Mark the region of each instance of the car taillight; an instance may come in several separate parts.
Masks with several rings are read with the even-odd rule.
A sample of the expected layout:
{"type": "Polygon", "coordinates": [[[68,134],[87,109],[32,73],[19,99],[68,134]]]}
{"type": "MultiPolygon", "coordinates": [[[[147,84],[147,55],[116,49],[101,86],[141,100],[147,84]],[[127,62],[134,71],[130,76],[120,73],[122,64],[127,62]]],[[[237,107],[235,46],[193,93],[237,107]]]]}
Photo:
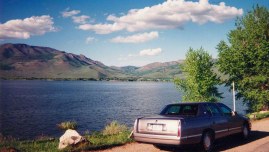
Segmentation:
{"type": "Polygon", "coordinates": [[[178,130],[178,137],[182,136],[181,135],[181,121],[179,119],[178,130]]]}

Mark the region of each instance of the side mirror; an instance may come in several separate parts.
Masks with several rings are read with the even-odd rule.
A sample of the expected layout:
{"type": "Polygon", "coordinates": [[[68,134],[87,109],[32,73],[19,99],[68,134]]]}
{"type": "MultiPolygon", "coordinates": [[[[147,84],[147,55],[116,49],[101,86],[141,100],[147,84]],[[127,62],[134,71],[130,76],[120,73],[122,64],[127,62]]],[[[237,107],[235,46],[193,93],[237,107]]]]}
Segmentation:
{"type": "Polygon", "coordinates": [[[237,115],[237,112],[236,111],[232,111],[231,115],[232,113],[232,117],[233,116],[237,115]]]}

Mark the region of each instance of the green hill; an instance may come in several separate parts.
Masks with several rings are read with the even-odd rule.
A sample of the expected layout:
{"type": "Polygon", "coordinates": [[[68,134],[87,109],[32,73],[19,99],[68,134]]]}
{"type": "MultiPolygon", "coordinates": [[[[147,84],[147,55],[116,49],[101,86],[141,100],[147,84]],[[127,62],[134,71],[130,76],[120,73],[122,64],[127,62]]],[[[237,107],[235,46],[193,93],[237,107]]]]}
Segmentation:
{"type": "Polygon", "coordinates": [[[109,80],[113,79],[118,80],[143,80],[172,79],[176,76],[180,76],[181,72],[178,65],[184,61],[176,61],[161,63],[157,62],[140,67],[131,66],[119,67],[111,67],[107,66],[100,62],[93,60],[82,55],[78,55],[61,51],[48,47],[32,46],[25,44],[4,44],[0,46],[0,77],[3,79],[81,79],[100,80],[105,79],[109,80]]]}

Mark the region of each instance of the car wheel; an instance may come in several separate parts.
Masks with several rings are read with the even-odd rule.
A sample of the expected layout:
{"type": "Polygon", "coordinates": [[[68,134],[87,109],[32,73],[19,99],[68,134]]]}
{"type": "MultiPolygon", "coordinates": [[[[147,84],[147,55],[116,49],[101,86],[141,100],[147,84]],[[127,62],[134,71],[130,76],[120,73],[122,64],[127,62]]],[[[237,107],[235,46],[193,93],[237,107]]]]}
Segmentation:
{"type": "Polygon", "coordinates": [[[208,131],[204,133],[202,137],[202,148],[207,152],[211,152],[213,148],[214,140],[213,133],[212,133],[209,131],[208,131]]]}
{"type": "Polygon", "coordinates": [[[249,136],[250,131],[248,126],[249,125],[245,124],[244,123],[242,133],[242,137],[245,139],[247,139],[249,136]]]}

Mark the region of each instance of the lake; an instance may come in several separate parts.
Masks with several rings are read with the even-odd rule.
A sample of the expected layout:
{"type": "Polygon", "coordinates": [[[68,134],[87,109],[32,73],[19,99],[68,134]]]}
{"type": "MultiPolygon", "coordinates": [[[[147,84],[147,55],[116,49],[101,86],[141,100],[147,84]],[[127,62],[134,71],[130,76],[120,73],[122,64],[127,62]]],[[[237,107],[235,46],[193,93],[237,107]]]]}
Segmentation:
{"type": "MultiPolygon", "coordinates": [[[[114,120],[132,127],[134,121],[137,117],[159,113],[162,108],[167,104],[178,102],[181,100],[181,94],[178,92],[173,83],[151,82],[118,82],[72,81],[67,81],[11,80],[0,80],[0,133],[5,136],[10,136],[22,139],[33,139],[41,135],[58,137],[63,133],[55,125],[64,121],[73,120],[78,123],[78,131],[83,134],[86,131],[99,131],[103,129],[105,125],[114,120]]],[[[224,97],[221,101],[232,108],[232,94],[226,87],[220,86],[219,88],[224,97]]],[[[246,108],[241,101],[237,101],[236,105],[238,113],[243,113],[246,108]]]]}

